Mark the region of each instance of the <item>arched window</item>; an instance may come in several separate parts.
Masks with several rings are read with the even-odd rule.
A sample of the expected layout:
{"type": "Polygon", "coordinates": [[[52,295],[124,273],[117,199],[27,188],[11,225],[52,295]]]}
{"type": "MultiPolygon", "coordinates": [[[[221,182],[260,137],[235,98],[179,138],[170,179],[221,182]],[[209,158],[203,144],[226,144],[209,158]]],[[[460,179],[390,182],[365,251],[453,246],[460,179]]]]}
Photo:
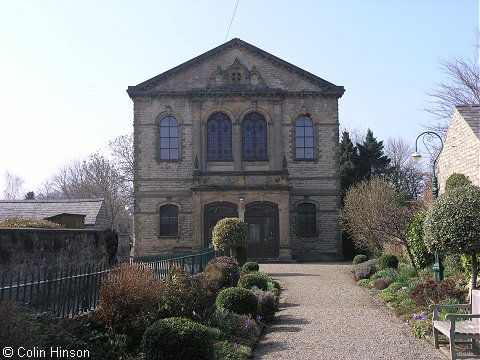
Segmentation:
{"type": "Polygon", "coordinates": [[[267,123],[264,117],[260,113],[254,112],[245,116],[242,125],[242,158],[246,160],[255,159],[263,160],[267,159],[267,123]]]}
{"type": "Polygon", "coordinates": [[[208,119],[207,126],[207,160],[232,160],[232,126],[231,121],[228,116],[222,113],[215,113],[208,119]]]}
{"type": "Polygon", "coordinates": [[[174,205],[164,205],[160,207],[160,236],[178,236],[178,207],[174,205]]]}
{"type": "Polygon", "coordinates": [[[159,158],[162,160],[174,160],[179,159],[179,126],[177,121],[174,117],[168,116],[161,120],[159,128],[160,132],[160,137],[159,158]]]}
{"type": "Polygon", "coordinates": [[[301,116],[296,120],[295,125],[295,159],[314,159],[314,129],[312,120],[307,116],[301,116]]]}
{"type": "Polygon", "coordinates": [[[298,220],[297,225],[297,231],[298,235],[305,236],[312,236],[316,235],[316,207],[314,204],[306,203],[298,204],[297,211],[298,220]]]}

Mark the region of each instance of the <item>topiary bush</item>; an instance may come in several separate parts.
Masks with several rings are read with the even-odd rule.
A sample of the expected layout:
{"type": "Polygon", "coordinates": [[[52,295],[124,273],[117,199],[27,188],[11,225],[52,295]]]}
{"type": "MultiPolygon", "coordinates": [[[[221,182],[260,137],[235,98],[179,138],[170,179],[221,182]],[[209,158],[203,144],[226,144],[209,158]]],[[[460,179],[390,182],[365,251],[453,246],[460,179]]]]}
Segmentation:
{"type": "Polygon", "coordinates": [[[225,218],[218,221],[213,230],[212,235],[212,240],[215,250],[230,250],[231,255],[236,258],[236,252],[237,248],[246,248],[248,245],[248,226],[244,221],[238,218],[225,218]]]}
{"type": "Polygon", "coordinates": [[[247,274],[250,273],[259,271],[259,265],[257,262],[249,261],[242,266],[242,271],[247,274]]]}
{"type": "Polygon", "coordinates": [[[250,315],[254,318],[256,318],[258,311],[258,301],[255,295],[251,291],[240,287],[235,288],[229,288],[221,290],[217,296],[216,300],[215,305],[217,309],[222,309],[233,312],[239,314],[250,315]]]}
{"type": "Polygon", "coordinates": [[[367,256],[363,254],[358,254],[360,255],[356,255],[353,259],[353,264],[359,264],[364,262],[368,260],[368,256],[367,256]]]}
{"type": "Polygon", "coordinates": [[[251,289],[254,286],[264,291],[268,290],[268,278],[264,273],[260,272],[251,272],[253,273],[246,274],[241,276],[237,286],[240,287],[247,289],[251,289]]]}
{"type": "Polygon", "coordinates": [[[212,335],[205,326],[184,318],[173,317],[159,320],[145,330],[142,343],[144,354],[144,360],[210,360],[214,358],[214,352],[212,335]]]}
{"type": "Polygon", "coordinates": [[[207,280],[214,284],[218,289],[222,289],[228,287],[234,287],[238,282],[240,275],[240,271],[237,262],[233,259],[229,257],[220,257],[211,260],[204,269],[203,274],[207,280]]]}
{"type": "Polygon", "coordinates": [[[357,281],[364,279],[369,279],[371,275],[375,274],[376,268],[376,263],[374,259],[372,259],[367,261],[353,266],[353,270],[355,279],[357,281]]]}
{"type": "Polygon", "coordinates": [[[398,258],[395,256],[391,254],[382,254],[377,260],[377,264],[380,269],[397,269],[398,267],[398,258]]]}
{"type": "Polygon", "coordinates": [[[273,320],[275,314],[278,310],[278,302],[276,296],[272,292],[268,291],[264,291],[254,286],[251,290],[256,297],[258,301],[259,307],[259,315],[263,321],[264,320],[268,322],[273,320]]]}
{"type": "Polygon", "coordinates": [[[459,173],[454,173],[448,177],[445,184],[445,191],[449,191],[455,188],[464,186],[472,184],[469,178],[463,174],[459,173]]]}
{"type": "Polygon", "coordinates": [[[424,240],[423,231],[424,222],[426,217],[426,211],[422,211],[413,217],[412,221],[410,223],[407,232],[407,242],[409,246],[415,264],[419,269],[423,269],[434,262],[434,255],[426,248],[424,240]]]}

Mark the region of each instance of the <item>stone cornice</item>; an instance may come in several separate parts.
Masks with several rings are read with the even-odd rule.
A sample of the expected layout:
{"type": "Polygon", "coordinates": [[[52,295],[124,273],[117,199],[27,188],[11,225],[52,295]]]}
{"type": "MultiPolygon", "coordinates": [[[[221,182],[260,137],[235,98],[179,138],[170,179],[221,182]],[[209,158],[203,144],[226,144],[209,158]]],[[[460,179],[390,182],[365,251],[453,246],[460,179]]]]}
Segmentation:
{"type": "Polygon", "coordinates": [[[130,92],[131,99],[138,99],[147,98],[151,99],[164,97],[169,98],[188,98],[194,100],[214,99],[239,97],[250,98],[267,98],[272,99],[295,98],[329,97],[334,98],[339,98],[338,93],[334,92],[320,91],[292,91],[281,89],[262,88],[258,89],[239,88],[235,89],[230,88],[226,89],[212,89],[205,89],[182,91],[151,91],[147,92],[135,91],[130,92]]]}

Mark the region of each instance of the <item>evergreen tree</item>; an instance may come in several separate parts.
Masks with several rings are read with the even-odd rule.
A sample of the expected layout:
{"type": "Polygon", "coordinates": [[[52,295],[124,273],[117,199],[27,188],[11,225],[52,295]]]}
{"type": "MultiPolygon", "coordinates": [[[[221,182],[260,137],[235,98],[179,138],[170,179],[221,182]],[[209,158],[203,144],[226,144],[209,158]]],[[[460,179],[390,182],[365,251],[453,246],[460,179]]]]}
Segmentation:
{"type": "Polygon", "coordinates": [[[390,167],[389,166],[391,160],[384,154],[384,148],[383,141],[377,141],[370,129],[368,129],[365,140],[362,145],[357,143],[358,155],[354,162],[357,168],[358,181],[365,180],[369,180],[375,177],[385,175],[389,172],[390,167]]]}
{"type": "Polygon", "coordinates": [[[343,195],[351,185],[355,184],[357,180],[355,170],[355,164],[354,162],[357,157],[357,149],[354,145],[350,138],[348,131],[343,131],[341,140],[340,145],[340,159],[341,181],[341,185],[342,193],[343,195]]]}

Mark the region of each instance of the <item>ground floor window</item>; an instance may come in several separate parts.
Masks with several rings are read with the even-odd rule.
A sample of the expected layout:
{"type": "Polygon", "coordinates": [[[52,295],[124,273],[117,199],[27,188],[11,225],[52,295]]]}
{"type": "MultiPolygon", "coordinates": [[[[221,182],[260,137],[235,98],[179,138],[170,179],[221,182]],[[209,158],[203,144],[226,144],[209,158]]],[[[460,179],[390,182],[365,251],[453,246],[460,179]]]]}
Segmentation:
{"type": "Polygon", "coordinates": [[[164,205],[160,207],[160,236],[178,236],[178,207],[174,205],[164,205]]]}
{"type": "Polygon", "coordinates": [[[303,236],[316,236],[316,208],[314,204],[305,203],[303,204],[299,204],[297,208],[297,231],[298,235],[303,236]]]}

